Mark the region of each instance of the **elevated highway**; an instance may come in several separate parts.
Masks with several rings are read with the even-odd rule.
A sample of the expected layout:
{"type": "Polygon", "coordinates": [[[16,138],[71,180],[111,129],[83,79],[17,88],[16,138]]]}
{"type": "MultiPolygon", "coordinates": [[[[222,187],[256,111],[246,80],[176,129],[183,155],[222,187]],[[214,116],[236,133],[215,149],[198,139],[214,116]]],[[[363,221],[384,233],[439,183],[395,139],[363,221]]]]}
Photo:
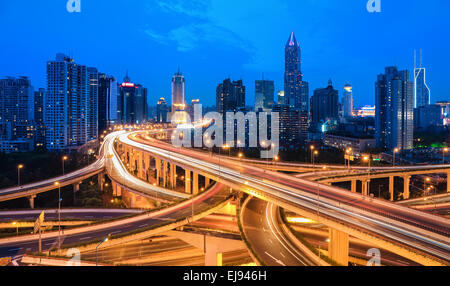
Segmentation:
{"type": "Polygon", "coordinates": [[[209,178],[245,192],[286,209],[313,219],[336,230],[335,236],[341,236],[350,235],[375,244],[425,265],[439,265],[446,264],[450,261],[449,228],[449,220],[379,200],[346,191],[338,188],[296,178],[291,176],[273,172],[239,162],[224,159],[188,149],[176,148],[171,145],[154,140],[142,133],[133,133],[119,136],[119,145],[125,145],[140,152],[145,152],[209,178]]]}

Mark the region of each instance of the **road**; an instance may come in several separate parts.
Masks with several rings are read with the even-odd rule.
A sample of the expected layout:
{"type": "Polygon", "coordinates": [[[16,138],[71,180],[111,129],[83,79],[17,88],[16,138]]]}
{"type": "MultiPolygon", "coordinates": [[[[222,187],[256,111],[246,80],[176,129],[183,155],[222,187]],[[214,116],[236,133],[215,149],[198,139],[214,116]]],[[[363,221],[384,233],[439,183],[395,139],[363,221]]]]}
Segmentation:
{"type": "MultiPolygon", "coordinates": [[[[70,236],[62,235],[62,247],[78,243],[88,242],[97,239],[105,238],[109,235],[118,235],[139,229],[146,228],[169,221],[173,221],[192,216],[192,204],[186,204],[183,206],[176,205],[159,212],[158,215],[146,214],[139,217],[142,218],[134,222],[126,223],[123,221],[117,221],[93,227],[96,230],[88,231],[84,231],[70,236]]],[[[229,189],[222,185],[218,184],[202,195],[194,199],[194,213],[199,213],[222,201],[229,196],[229,189]]],[[[21,256],[28,252],[38,252],[38,237],[34,236],[28,240],[17,242],[13,242],[0,244],[0,257],[14,257],[21,256]]],[[[43,251],[49,251],[57,248],[58,238],[57,236],[58,232],[52,232],[51,237],[43,239],[42,243],[43,251]]]]}
{"type": "Polygon", "coordinates": [[[316,212],[319,210],[320,215],[344,223],[350,227],[374,234],[394,243],[423,252],[442,259],[450,262],[450,244],[448,238],[450,234],[450,225],[449,220],[397,205],[392,203],[355,194],[338,188],[304,180],[287,175],[269,171],[242,163],[212,156],[190,149],[176,148],[169,144],[154,140],[143,134],[134,133],[118,136],[121,142],[166,158],[168,160],[220,177],[223,181],[238,184],[245,188],[262,192],[265,196],[284,203],[316,212]]]}
{"type": "Polygon", "coordinates": [[[275,213],[277,209],[274,205],[252,197],[243,210],[243,229],[248,240],[254,250],[265,265],[270,266],[314,266],[315,264],[297,249],[290,241],[285,238],[280,229],[275,213]]]}
{"type": "MultiPolygon", "coordinates": [[[[118,218],[134,214],[142,213],[143,211],[139,210],[125,209],[61,209],[61,219],[66,220],[104,220],[118,218]]],[[[34,210],[30,211],[6,211],[0,212],[0,222],[27,221],[35,221],[40,214],[44,210],[34,210]]],[[[45,210],[45,220],[48,221],[57,220],[58,216],[57,209],[51,210],[45,210]]]]}

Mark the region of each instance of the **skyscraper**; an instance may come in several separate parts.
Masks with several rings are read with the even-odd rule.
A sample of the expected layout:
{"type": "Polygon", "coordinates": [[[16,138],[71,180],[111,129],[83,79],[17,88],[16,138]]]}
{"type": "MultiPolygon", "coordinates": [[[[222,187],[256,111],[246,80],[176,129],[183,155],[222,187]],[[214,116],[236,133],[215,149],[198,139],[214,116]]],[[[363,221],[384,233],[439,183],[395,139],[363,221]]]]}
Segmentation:
{"type": "Polygon", "coordinates": [[[99,108],[98,111],[98,128],[100,132],[101,132],[118,122],[118,86],[117,81],[114,77],[103,74],[99,74],[98,89],[99,108]]]}
{"type": "Polygon", "coordinates": [[[164,98],[160,98],[158,101],[157,106],[157,116],[156,121],[159,123],[166,123],[167,121],[167,117],[169,110],[169,109],[166,102],[164,98]]]}
{"type": "Polygon", "coordinates": [[[172,81],[172,112],[174,113],[178,111],[185,111],[186,106],[185,95],[185,79],[179,69],[178,72],[173,76],[172,81]]]}
{"type": "Polygon", "coordinates": [[[392,150],[396,148],[403,149],[411,149],[413,146],[413,109],[414,103],[413,82],[409,82],[409,72],[406,70],[402,71],[398,71],[397,67],[387,67],[384,74],[380,74],[377,79],[375,92],[376,96],[376,118],[375,122],[376,128],[377,147],[392,150]]]}
{"type": "Polygon", "coordinates": [[[87,68],[86,66],[76,64],[73,59],[63,54],[57,54],[55,60],[47,62],[47,86],[45,100],[45,114],[44,119],[46,128],[46,145],[48,150],[62,150],[83,145],[93,138],[98,131],[96,131],[96,111],[88,104],[93,103],[97,109],[97,96],[96,69],[87,68]]]}
{"type": "Polygon", "coordinates": [[[123,83],[120,86],[120,94],[119,99],[121,102],[120,106],[121,108],[120,115],[121,113],[122,118],[120,118],[121,122],[125,124],[140,124],[146,122],[147,120],[148,107],[147,102],[147,89],[139,84],[132,83],[129,77],[128,71],[123,83]]]}
{"type": "Polygon", "coordinates": [[[245,87],[243,84],[242,80],[234,81],[232,83],[230,79],[227,79],[222,82],[224,83],[219,84],[216,90],[216,101],[218,112],[222,114],[228,112],[235,112],[240,109],[245,108],[245,87]]]}
{"type": "Polygon", "coordinates": [[[338,91],[333,88],[332,82],[333,81],[329,80],[327,88],[317,89],[314,92],[314,94],[311,98],[311,120],[315,127],[323,130],[322,127],[324,124],[331,125],[337,124],[338,116],[338,104],[339,100],[338,91]]]}
{"type": "Polygon", "coordinates": [[[422,50],[420,50],[420,67],[416,67],[416,51],[413,58],[415,58],[414,63],[414,108],[422,107],[431,104],[430,90],[426,83],[426,69],[422,65],[422,50]]]}
{"type": "Polygon", "coordinates": [[[278,98],[277,103],[280,104],[285,104],[285,92],[283,91],[279,91],[278,94],[278,98]]]}
{"type": "Polygon", "coordinates": [[[300,111],[301,123],[301,140],[306,140],[307,136],[309,108],[309,83],[303,81],[303,75],[301,71],[301,49],[294,32],[292,32],[285,46],[285,67],[284,90],[284,102],[279,101],[279,103],[287,104],[287,105],[300,111]]]}
{"type": "Polygon", "coordinates": [[[342,100],[343,111],[343,115],[345,118],[352,117],[353,115],[353,99],[352,86],[348,83],[344,86],[344,90],[342,100]]]}
{"type": "Polygon", "coordinates": [[[298,149],[301,143],[301,122],[301,115],[299,110],[291,107],[286,104],[274,104],[271,112],[278,113],[279,117],[279,137],[280,150],[293,150],[298,149]]]}
{"type": "Polygon", "coordinates": [[[0,139],[5,145],[2,151],[9,152],[5,149],[7,145],[11,145],[13,141],[24,141],[25,150],[10,150],[13,151],[31,151],[33,147],[34,121],[34,90],[29,79],[25,77],[14,78],[10,77],[0,80],[0,128],[2,131],[0,135],[0,139]]]}
{"type": "Polygon", "coordinates": [[[41,88],[39,88],[39,90],[34,93],[34,116],[35,132],[34,136],[35,146],[41,148],[45,146],[45,135],[44,112],[44,103],[45,89],[41,88]]]}
{"type": "Polygon", "coordinates": [[[98,113],[99,109],[98,96],[98,70],[95,68],[87,68],[87,75],[89,87],[89,91],[87,97],[87,113],[86,111],[87,117],[87,141],[98,139],[98,113]]]}
{"type": "Polygon", "coordinates": [[[257,111],[261,109],[266,111],[272,109],[272,107],[274,103],[274,94],[275,90],[274,85],[274,81],[261,79],[263,80],[256,80],[255,83],[255,111],[257,111]]]}

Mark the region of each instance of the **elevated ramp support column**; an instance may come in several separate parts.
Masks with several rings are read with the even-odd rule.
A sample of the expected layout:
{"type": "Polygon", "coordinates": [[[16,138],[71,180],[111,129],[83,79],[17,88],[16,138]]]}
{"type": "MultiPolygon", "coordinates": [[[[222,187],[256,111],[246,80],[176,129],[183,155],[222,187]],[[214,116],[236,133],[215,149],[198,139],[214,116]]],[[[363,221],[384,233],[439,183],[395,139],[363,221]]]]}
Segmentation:
{"type": "Polygon", "coordinates": [[[450,172],[447,172],[447,193],[450,193],[450,172]]]}
{"type": "Polygon", "coordinates": [[[36,197],[36,195],[33,195],[28,198],[29,200],[31,210],[32,209],[34,209],[35,205],[35,201],[34,201],[36,197]]]}
{"type": "Polygon", "coordinates": [[[410,198],[410,182],[411,176],[405,176],[404,178],[403,176],[404,184],[403,199],[407,200],[408,199],[410,198]]]}
{"type": "Polygon", "coordinates": [[[362,195],[367,196],[368,194],[368,187],[369,181],[365,179],[361,181],[362,183],[362,195]]]}
{"type": "Polygon", "coordinates": [[[185,172],[185,191],[187,194],[191,194],[192,193],[191,188],[191,171],[186,169],[185,172]]]}
{"type": "Polygon", "coordinates": [[[390,197],[390,201],[394,201],[394,178],[395,177],[391,176],[389,178],[389,189],[390,197]]]}
{"type": "Polygon", "coordinates": [[[205,188],[206,190],[209,186],[211,182],[209,181],[211,181],[210,178],[206,177],[205,178],[205,188]]]}
{"type": "Polygon", "coordinates": [[[156,174],[156,182],[157,186],[160,186],[161,170],[161,159],[155,157],[156,174]]]}
{"type": "Polygon", "coordinates": [[[357,187],[357,182],[356,180],[352,180],[351,183],[351,191],[352,193],[356,193],[357,187]]]}
{"type": "Polygon", "coordinates": [[[176,165],[172,163],[170,165],[170,182],[171,182],[170,186],[172,189],[176,189],[177,185],[177,178],[176,165]]]}
{"type": "Polygon", "coordinates": [[[329,236],[330,240],[329,245],[329,254],[331,259],[344,266],[348,266],[349,256],[349,235],[345,233],[335,229],[329,228],[329,236]]]}
{"type": "Polygon", "coordinates": [[[198,173],[193,172],[193,195],[197,195],[199,192],[199,177],[198,173]]]}
{"type": "Polygon", "coordinates": [[[100,191],[104,191],[104,183],[103,185],[104,179],[104,174],[102,173],[101,172],[98,176],[98,187],[100,191]]]}
{"type": "Polygon", "coordinates": [[[166,161],[164,161],[163,166],[163,187],[166,188],[167,188],[168,184],[168,162],[166,161]]]}

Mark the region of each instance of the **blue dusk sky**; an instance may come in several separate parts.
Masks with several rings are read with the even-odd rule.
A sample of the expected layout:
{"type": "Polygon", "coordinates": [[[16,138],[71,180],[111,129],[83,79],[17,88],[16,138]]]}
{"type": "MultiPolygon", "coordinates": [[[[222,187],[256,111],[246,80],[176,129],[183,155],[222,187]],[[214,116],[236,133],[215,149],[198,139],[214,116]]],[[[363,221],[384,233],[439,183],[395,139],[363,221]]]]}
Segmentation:
{"type": "Polygon", "coordinates": [[[0,77],[25,75],[30,77],[35,88],[46,87],[46,62],[54,58],[56,53],[63,52],[73,57],[77,63],[95,67],[122,80],[127,70],[133,82],[144,84],[149,90],[149,104],[154,105],[159,97],[170,99],[172,75],[180,68],[186,78],[186,99],[200,98],[203,105],[215,105],[215,86],[226,78],[243,79],[247,89],[247,105],[254,105],[254,81],[263,77],[274,80],[277,90],[283,90],[284,58],[284,47],[291,31],[295,32],[302,49],[302,68],[304,79],[310,83],[310,96],[316,88],[325,87],[330,77],[341,96],[344,85],[348,82],[354,86],[355,106],[374,104],[374,84],[377,75],[383,72],[386,66],[396,65],[413,73],[413,50],[423,48],[423,62],[427,70],[427,82],[431,89],[432,101],[449,100],[450,35],[450,0],[381,0],[382,13],[368,13],[366,6],[367,0],[118,0],[81,0],[81,13],[69,13],[66,9],[66,0],[0,0],[0,77]]]}

